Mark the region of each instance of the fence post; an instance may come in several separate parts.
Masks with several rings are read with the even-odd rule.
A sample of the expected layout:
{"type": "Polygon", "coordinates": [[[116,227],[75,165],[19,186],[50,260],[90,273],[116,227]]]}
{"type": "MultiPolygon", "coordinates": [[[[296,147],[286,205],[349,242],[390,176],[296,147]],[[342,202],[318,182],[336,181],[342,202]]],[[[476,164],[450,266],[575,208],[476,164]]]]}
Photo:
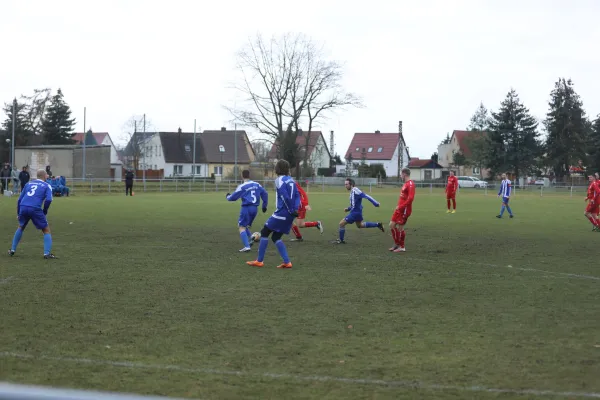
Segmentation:
{"type": "Polygon", "coordinates": [[[111,191],[111,180],[109,180],[108,183],[108,192],[110,195],[111,191]]]}
{"type": "Polygon", "coordinates": [[[571,185],[570,188],[570,197],[574,196],[573,195],[573,185],[571,185]]]}
{"type": "Polygon", "coordinates": [[[203,182],[203,190],[205,193],[206,189],[206,179],[204,179],[203,182]]]}
{"type": "Polygon", "coordinates": [[[93,193],[93,178],[90,178],[90,193],[93,193]]]}
{"type": "Polygon", "coordinates": [[[193,191],[191,189],[192,184],[191,186],[192,181],[191,178],[188,182],[189,186],[189,192],[193,191]]]}
{"type": "Polygon", "coordinates": [[[176,193],[178,190],[178,179],[177,178],[175,179],[176,193]]]}
{"type": "Polygon", "coordinates": [[[159,179],[159,191],[162,192],[162,186],[163,180],[161,179],[159,179]]]}
{"type": "Polygon", "coordinates": [[[433,190],[433,183],[430,183],[430,194],[432,194],[433,190]]]}
{"type": "Polygon", "coordinates": [[[372,183],[369,183],[369,192],[372,193],[372,183]]]}

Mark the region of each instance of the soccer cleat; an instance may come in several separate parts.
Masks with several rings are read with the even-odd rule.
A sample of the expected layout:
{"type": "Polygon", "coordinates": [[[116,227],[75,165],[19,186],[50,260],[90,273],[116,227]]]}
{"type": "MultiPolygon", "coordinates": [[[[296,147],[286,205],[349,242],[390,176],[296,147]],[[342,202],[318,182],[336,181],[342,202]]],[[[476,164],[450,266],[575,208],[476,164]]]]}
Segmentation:
{"type": "Polygon", "coordinates": [[[254,260],[256,261],[250,261],[246,262],[247,264],[248,265],[256,267],[263,267],[265,263],[254,260]]]}
{"type": "Polygon", "coordinates": [[[251,251],[251,248],[249,247],[245,247],[241,249],[238,251],[242,253],[251,251]]]}
{"type": "Polygon", "coordinates": [[[451,212],[452,214],[456,213],[456,210],[452,210],[451,212]]]}
{"type": "Polygon", "coordinates": [[[451,210],[447,210],[446,214],[447,213],[451,213],[451,210]]]}
{"type": "Polygon", "coordinates": [[[324,230],[324,229],[323,225],[321,221],[317,221],[317,229],[319,229],[321,235],[323,234],[324,230]]]}
{"type": "Polygon", "coordinates": [[[289,240],[292,241],[303,242],[304,238],[303,240],[303,237],[299,237],[301,238],[293,238],[289,240]]]}
{"type": "Polygon", "coordinates": [[[510,215],[509,218],[514,218],[514,215],[510,215]]]}
{"type": "Polygon", "coordinates": [[[57,259],[57,258],[54,254],[50,253],[44,255],[44,259],[57,259]]]}
{"type": "Polygon", "coordinates": [[[398,246],[395,250],[392,251],[396,253],[404,252],[407,250],[403,247],[398,246]]]}
{"type": "Polygon", "coordinates": [[[383,224],[384,223],[378,222],[377,224],[377,228],[383,232],[385,232],[385,230],[383,224]]]}
{"type": "Polygon", "coordinates": [[[496,218],[500,219],[503,217],[501,215],[497,215],[496,218]]]}
{"type": "Polygon", "coordinates": [[[12,256],[10,257],[14,256],[15,252],[14,250],[9,250],[8,252],[9,256],[12,256]]]}
{"type": "Polygon", "coordinates": [[[277,267],[277,268],[282,269],[291,269],[292,267],[292,263],[290,262],[288,263],[283,263],[278,266],[277,267]]]}
{"type": "Polygon", "coordinates": [[[347,243],[343,240],[337,239],[335,240],[330,242],[330,243],[335,244],[345,244],[347,243]]]}
{"type": "Polygon", "coordinates": [[[394,251],[400,247],[397,245],[392,246],[394,247],[389,248],[389,251],[393,252],[394,251]]]}

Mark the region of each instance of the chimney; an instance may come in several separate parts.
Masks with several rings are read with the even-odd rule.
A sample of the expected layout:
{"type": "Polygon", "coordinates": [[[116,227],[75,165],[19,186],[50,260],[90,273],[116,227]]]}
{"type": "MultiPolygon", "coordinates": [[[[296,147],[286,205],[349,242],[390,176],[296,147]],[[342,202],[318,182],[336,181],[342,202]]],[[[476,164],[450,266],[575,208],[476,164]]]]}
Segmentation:
{"type": "Polygon", "coordinates": [[[302,129],[298,129],[297,136],[301,136],[300,137],[303,135],[303,131],[302,129]]]}
{"type": "Polygon", "coordinates": [[[178,131],[178,133],[182,133],[182,130],[179,126],[178,131]]]}
{"type": "Polygon", "coordinates": [[[221,127],[221,131],[224,132],[227,130],[226,127],[221,127]]]}
{"type": "Polygon", "coordinates": [[[380,134],[381,133],[378,129],[377,131],[376,129],[375,134],[380,134]]]}

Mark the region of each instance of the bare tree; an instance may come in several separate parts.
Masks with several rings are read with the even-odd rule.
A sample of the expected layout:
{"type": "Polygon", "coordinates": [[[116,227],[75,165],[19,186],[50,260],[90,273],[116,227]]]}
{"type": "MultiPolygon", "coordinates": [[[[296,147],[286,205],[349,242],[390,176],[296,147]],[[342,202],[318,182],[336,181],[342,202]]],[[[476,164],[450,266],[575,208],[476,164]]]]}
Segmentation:
{"type": "Polygon", "coordinates": [[[252,140],[251,144],[256,156],[256,162],[268,162],[269,158],[269,154],[272,147],[272,142],[262,139],[252,140]]]}
{"type": "Polygon", "coordinates": [[[142,115],[132,115],[123,125],[122,130],[123,128],[122,138],[128,142],[122,154],[126,157],[126,162],[137,171],[140,167],[140,162],[144,157],[146,148],[145,144],[150,137],[154,134],[154,126],[150,119],[142,115]]]}
{"type": "Polygon", "coordinates": [[[46,109],[50,101],[51,96],[51,92],[50,88],[46,88],[42,89],[35,89],[33,94],[29,96],[21,95],[21,99],[24,105],[25,122],[29,131],[35,135],[40,135],[42,131],[42,125],[46,109]]]}
{"type": "Polygon", "coordinates": [[[341,82],[343,76],[341,64],[326,59],[324,52],[309,38],[302,34],[287,34],[278,38],[274,37],[266,41],[259,35],[249,41],[247,45],[237,56],[237,67],[241,74],[241,82],[233,87],[244,95],[244,105],[239,109],[229,109],[233,116],[244,125],[253,128],[266,135],[278,147],[278,158],[285,158],[295,167],[301,156],[306,164],[309,155],[308,148],[313,126],[330,111],[348,106],[362,107],[362,103],[358,96],[344,91],[341,82]],[[301,126],[305,123],[309,126],[306,141],[301,147],[295,143],[301,126]],[[306,150],[299,155],[302,146],[306,150]]]}

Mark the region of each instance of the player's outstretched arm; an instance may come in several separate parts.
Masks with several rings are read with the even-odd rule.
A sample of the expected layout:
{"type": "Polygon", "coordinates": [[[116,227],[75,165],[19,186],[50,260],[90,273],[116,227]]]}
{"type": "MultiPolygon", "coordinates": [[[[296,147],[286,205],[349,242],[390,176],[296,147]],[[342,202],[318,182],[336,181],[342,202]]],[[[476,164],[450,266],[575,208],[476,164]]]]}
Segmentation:
{"type": "Polygon", "coordinates": [[[229,192],[226,196],[226,199],[229,201],[235,201],[239,199],[242,195],[244,193],[241,189],[241,185],[237,187],[233,194],[229,194],[229,192]]]}
{"type": "Polygon", "coordinates": [[[363,192],[361,192],[361,197],[366,199],[372,203],[375,207],[379,207],[380,205],[381,204],[372,197],[363,192]]]}
{"type": "Polygon", "coordinates": [[[47,187],[46,190],[46,195],[44,201],[43,213],[46,215],[53,199],[52,194],[52,189],[49,187],[47,187]]]}

